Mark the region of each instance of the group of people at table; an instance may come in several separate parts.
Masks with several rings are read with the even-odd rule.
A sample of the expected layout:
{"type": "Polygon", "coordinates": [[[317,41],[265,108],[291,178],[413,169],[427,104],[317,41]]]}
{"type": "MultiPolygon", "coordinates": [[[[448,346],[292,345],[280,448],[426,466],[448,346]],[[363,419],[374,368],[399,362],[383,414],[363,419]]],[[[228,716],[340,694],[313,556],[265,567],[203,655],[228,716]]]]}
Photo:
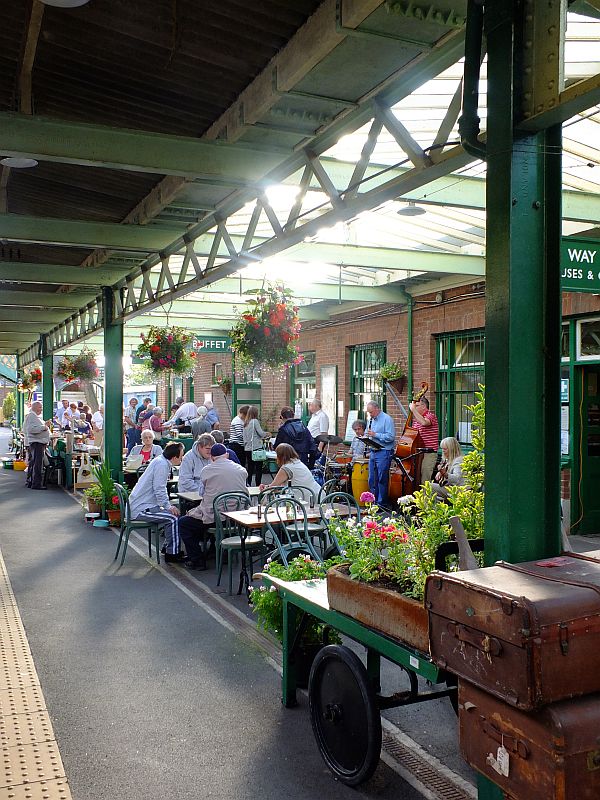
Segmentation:
{"type": "MultiPolygon", "coordinates": [[[[167,563],[183,561],[192,569],[204,568],[206,560],[203,544],[210,539],[209,528],[214,524],[213,501],[218,495],[228,492],[247,493],[253,481],[263,489],[267,486],[261,483],[264,464],[262,449],[270,434],[262,429],[255,406],[241,406],[231,423],[228,443],[223,443],[223,434],[217,430],[200,434],[190,451],[184,454],[184,446],[175,440],[161,450],[153,440],[154,435],[148,430],[142,431],[143,445],[134,446],[132,453],[142,453],[148,465],[130,495],[131,518],[163,521],[165,525],[165,559],[167,563]],[[183,515],[168,497],[167,484],[173,466],[179,467],[179,493],[194,492],[202,498],[200,504],[183,515]],[[180,541],[185,547],[186,556],[180,551],[180,541]]],[[[329,424],[318,399],[311,403],[311,418],[307,426],[296,418],[291,407],[282,407],[280,415],[280,426],[274,442],[277,471],[269,487],[290,485],[301,488],[316,498],[321,488],[312,471],[329,424]]],[[[366,448],[371,449],[369,461],[369,486],[380,506],[387,502],[388,477],[396,439],[394,421],[372,400],[368,405],[369,424],[357,419],[353,426],[356,436],[351,445],[351,459],[364,458],[366,448]],[[368,448],[371,440],[380,448],[368,448]]],[[[437,465],[437,453],[439,441],[437,417],[429,410],[427,399],[423,398],[410,404],[415,426],[421,434],[424,444],[434,452],[425,454],[422,475],[434,477],[436,490],[443,497],[449,484],[462,482],[461,464],[462,452],[456,439],[449,437],[441,442],[442,461],[437,465]]]]}
{"type": "MultiPolygon", "coordinates": [[[[208,528],[214,524],[213,499],[225,492],[247,492],[253,481],[263,489],[264,443],[271,435],[262,429],[255,406],[240,406],[230,425],[229,440],[225,443],[218,414],[210,402],[198,407],[192,402],[184,403],[182,398],[172,407],[170,419],[162,423],[163,408],[153,406],[149,397],[138,407],[138,400],[132,397],[124,413],[128,460],[136,459],[138,479],[129,498],[131,519],[163,522],[165,529],[164,555],[167,563],[183,561],[192,568],[204,568],[206,555],[202,547],[208,539],[208,528]],[[167,488],[174,466],[179,468],[179,493],[196,492],[202,502],[182,516],[178,507],[171,502],[167,488]],[[182,443],[174,439],[163,449],[158,443],[165,431],[190,430],[196,440],[187,454],[182,443]],[[185,545],[186,556],[181,552],[180,541],[185,545]]],[[[278,470],[269,486],[294,485],[317,497],[320,487],[312,471],[322,452],[330,423],[318,399],[309,403],[311,416],[307,425],[297,418],[290,407],[282,407],[274,448],[278,470]]],[[[373,400],[367,404],[368,423],[358,419],[352,425],[355,435],[350,448],[352,462],[363,458],[369,450],[369,488],[379,505],[385,506],[388,499],[389,472],[395,449],[396,433],[393,419],[373,400]]],[[[414,426],[428,451],[423,457],[422,476],[434,478],[436,489],[442,498],[447,491],[446,485],[462,483],[462,451],[457,440],[450,436],[441,442],[442,462],[436,464],[439,443],[438,422],[425,397],[410,403],[414,426]]],[[[23,429],[30,456],[27,485],[33,488],[42,488],[42,464],[52,422],[41,419],[42,404],[35,402],[25,420],[23,429]]],[[[74,430],[87,418],[88,411],[78,409],[76,404],[63,401],[57,410],[56,420],[61,427],[74,430]]],[[[102,405],[91,420],[95,432],[103,429],[102,405]]]]}

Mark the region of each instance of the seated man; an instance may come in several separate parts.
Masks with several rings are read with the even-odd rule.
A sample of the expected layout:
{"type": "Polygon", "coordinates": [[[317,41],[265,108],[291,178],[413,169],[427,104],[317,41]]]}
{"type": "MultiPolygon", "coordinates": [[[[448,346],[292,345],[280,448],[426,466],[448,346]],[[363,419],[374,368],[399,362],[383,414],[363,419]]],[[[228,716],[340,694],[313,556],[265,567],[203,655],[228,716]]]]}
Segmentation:
{"type": "Polygon", "coordinates": [[[220,419],[212,401],[206,401],[205,406],[207,410],[206,421],[211,425],[211,429],[218,429],[220,426],[220,419]]]}
{"type": "Polygon", "coordinates": [[[226,492],[239,492],[248,493],[246,482],[248,476],[246,470],[238,464],[229,460],[225,446],[221,444],[214,444],[211,450],[212,463],[202,470],[201,479],[204,486],[204,493],[202,503],[180,519],[179,531],[189,559],[186,565],[193,569],[206,568],[206,553],[203,549],[203,544],[206,540],[208,529],[214,522],[213,501],[219,495],[226,492]]]}
{"type": "Polygon", "coordinates": [[[200,476],[203,469],[211,463],[210,451],[215,442],[211,434],[202,434],[193,445],[189,452],[185,454],[179,472],[178,492],[198,492],[201,496],[204,492],[202,481],[200,476]]]}
{"type": "Polygon", "coordinates": [[[190,425],[192,434],[196,440],[201,435],[205,433],[211,433],[212,427],[210,423],[206,421],[207,410],[205,406],[197,406],[197,417],[193,419],[190,425]]]}
{"type": "Polygon", "coordinates": [[[224,444],[228,455],[229,459],[235,463],[240,464],[240,461],[237,454],[225,443],[225,438],[223,432],[219,430],[214,430],[211,435],[212,435],[216,443],[224,444]]]}
{"type": "Polygon", "coordinates": [[[165,562],[170,563],[183,560],[179,554],[179,542],[178,523],[179,509],[171,505],[166,488],[170,475],[172,466],[180,466],[183,457],[184,445],[178,442],[174,442],[167,445],[161,455],[151,460],[148,466],[133,489],[129,498],[131,515],[132,520],[143,520],[165,522],[165,562]]]}

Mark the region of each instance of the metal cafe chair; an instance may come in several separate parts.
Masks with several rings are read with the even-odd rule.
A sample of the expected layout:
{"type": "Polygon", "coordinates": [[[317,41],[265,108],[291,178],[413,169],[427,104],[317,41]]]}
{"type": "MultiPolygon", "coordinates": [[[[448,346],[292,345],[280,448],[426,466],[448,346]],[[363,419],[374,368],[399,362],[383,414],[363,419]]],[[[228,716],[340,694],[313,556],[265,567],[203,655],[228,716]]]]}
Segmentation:
{"type": "MultiPolygon", "coordinates": [[[[233,553],[242,551],[242,539],[236,523],[232,520],[221,515],[226,511],[230,512],[249,509],[251,502],[250,496],[242,492],[229,492],[218,495],[213,502],[213,509],[215,529],[216,564],[218,573],[217,587],[221,581],[223,565],[223,554],[227,552],[228,562],[228,594],[232,595],[232,581],[233,553]]],[[[253,570],[252,553],[262,547],[264,543],[262,537],[258,535],[247,535],[245,539],[245,550],[249,554],[251,574],[253,570]]]]}
{"type": "Polygon", "coordinates": [[[271,556],[273,560],[278,560],[286,566],[290,560],[300,555],[308,555],[316,561],[322,561],[311,541],[308,530],[306,509],[300,501],[294,498],[282,496],[271,501],[264,509],[267,533],[276,548],[271,556]],[[274,514],[277,520],[273,521],[268,519],[269,514],[274,514]]]}
{"type": "Polygon", "coordinates": [[[123,543],[123,548],[121,560],[121,565],[123,565],[127,549],[131,530],[147,529],[148,550],[149,556],[152,559],[152,541],[154,540],[156,555],[156,560],[160,565],[160,528],[164,527],[164,523],[144,520],[132,520],[129,501],[126,489],[121,484],[115,483],[116,492],[119,499],[119,504],[121,519],[121,526],[119,538],[114,560],[118,558],[120,548],[123,543]]]}
{"type": "Polygon", "coordinates": [[[319,508],[325,529],[325,541],[323,553],[323,559],[325,560],[341,554],[341,549],[336,536],[331,530],[330,526],[331,516],[328,512],[334,511],[335,516],[339,516],[341,511],[343,516],[352,516],[359,524],[361,519],[361,512],[359,504],[353,496],[343,492],[336,491],[324,496],[319,504],[319,508]]]}

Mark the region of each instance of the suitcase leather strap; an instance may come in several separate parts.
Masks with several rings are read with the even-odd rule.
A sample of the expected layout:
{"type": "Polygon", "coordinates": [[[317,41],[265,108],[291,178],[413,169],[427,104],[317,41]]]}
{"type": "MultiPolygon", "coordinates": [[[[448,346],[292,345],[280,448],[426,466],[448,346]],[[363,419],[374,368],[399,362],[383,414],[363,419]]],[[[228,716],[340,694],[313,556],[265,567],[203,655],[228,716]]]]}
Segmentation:
{"type": "Polygon", "coordinates": [[[558,583],[560,584],[589,589],[600,595],[600,586],[586,581],[578,581],[574,579],[566,579],[562,577],[542,574],[536,571],[530,570],[518,565],[502,561],[497,563],[498,566],[530,576],[558,583]]]}
{"type": "Polygon", "coordinates": [[[522,740],[510,735],[503,733],[499,730],[490,722],[482,717],[481,724],[483,732],[499,744],[505,747],[512,755],[517,755],[523,759],[527,759],[529,755],[529,750],[526,743],[522,740]]]}
{"type": "Polygon", "coordinates": [[[471,629],[461,624],[450,622],[447,627],[449,633],[462,642],[469,644],[489,656],[499,656],[502,651],[502,645],[499,639],[479,631],[471,629]]]}

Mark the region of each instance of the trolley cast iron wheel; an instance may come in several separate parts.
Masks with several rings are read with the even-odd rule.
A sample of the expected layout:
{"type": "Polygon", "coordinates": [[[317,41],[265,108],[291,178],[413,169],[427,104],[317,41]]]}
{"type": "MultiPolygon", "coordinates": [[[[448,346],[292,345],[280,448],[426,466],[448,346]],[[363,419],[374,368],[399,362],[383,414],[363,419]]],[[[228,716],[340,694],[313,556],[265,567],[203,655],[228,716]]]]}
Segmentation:
{"type": "Polygon", "coordinates": [[[380,714],[374,690],[364,666],[356,654],[345,646],[329,645],[321,650],[316,657],[311,670],[309,685],[309,706],[313,730],[320,752],[328,767],[339,780],[349,786],[356,786],[370,778],[377,766],[380,758],[382,738],[380,714]]]}

